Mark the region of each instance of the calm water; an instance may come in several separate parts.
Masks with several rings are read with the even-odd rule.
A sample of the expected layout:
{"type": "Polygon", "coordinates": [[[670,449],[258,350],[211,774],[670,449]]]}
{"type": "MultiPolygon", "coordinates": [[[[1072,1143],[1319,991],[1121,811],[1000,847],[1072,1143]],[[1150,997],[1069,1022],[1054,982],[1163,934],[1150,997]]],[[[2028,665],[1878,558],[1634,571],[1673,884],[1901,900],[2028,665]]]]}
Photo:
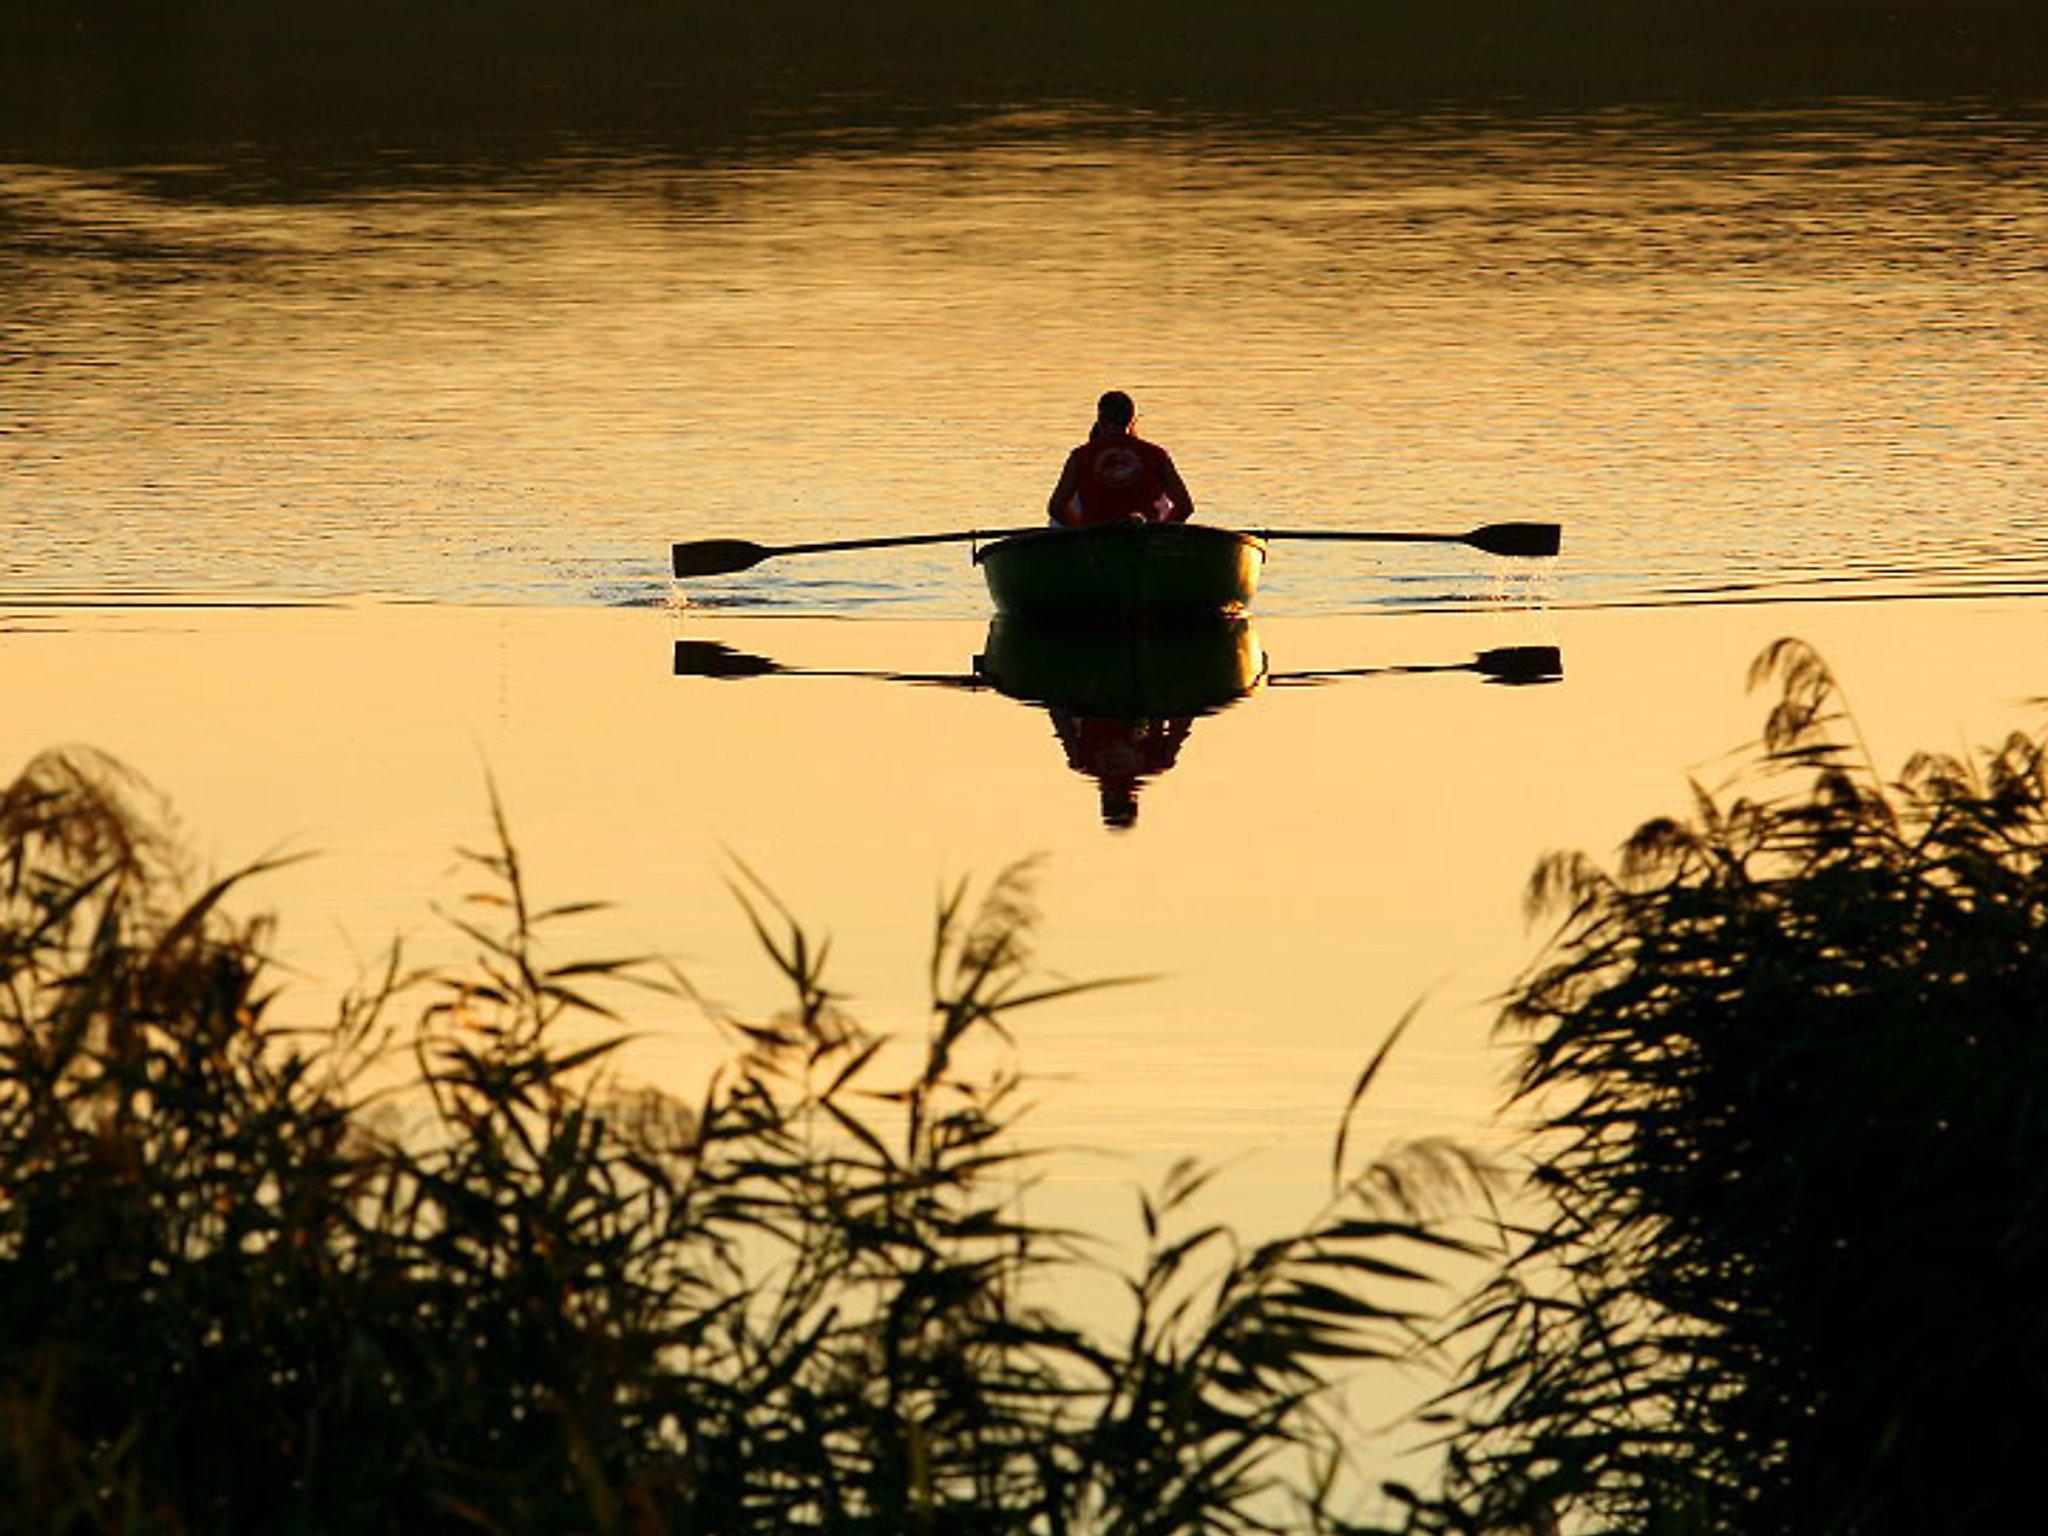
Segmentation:
{"type": "Polygon", "coordinates": [[[2041,444],[2048,441],[2048,111],[1862,100],[1790,109],[1238,114],[1053,107],[829,112],[690,146],[614,124],[589,135],[299,133],[277,144],[195,129],[0,162],[0,671],[9,759],[67,739],[111,747],[165,785],[207,851],[231,861],[289,842],[328,856],[285,881],[297,963],[322,987],[446,897],[447,848],[475,841],[487,767],[568,896],[614,895],[644,923],[627,937],[719,971],[746,949],[722,881],[728,854],[756,863],[808,918],[846,929],[863,996],[914,975],[933,883],[1047,853],[1049,954],[1067,972],[1168,977],[1075,1023],[1089,1049],[1066,1062],[1086,1137],[1123,1150],[1316,1148],[1365,1045],[1421,996],[1456,996],[1417,1037],[1418,1078],[1389,1088],[1390,1126],[1478,1135],[1497,1091],[1484,1003],[1529,952],[1516,894],[1546,848],[1607,847],[1755,725],[1736,681],[1754,649],[1782,632],[1838,636],[1910,751],[2041,691],[2028,599],[2048,589],[2041,444]],[[1563,523],[1564,556],[1519,564],[1440,547],[1277,546],[1265,579],[1255,696],[1160,735],[1111,740],[974,684],[986,601],[962,551],[789,559],[680,591],[665,578],[669,541],[718,534],[773,542],[1012,524],[1036,517],[1062,455],[1106,384],[1130,388],[1213,520],[1245,526],[1443,529],[1522,517],[1563,523]],[[1555,647],[1563,682],[1489,687],[1480,656],[1555,647]],[[1100,794],[1113,759],[1148,779],[1136,829],[1105,831],[1100,794]],[[758,657],[724,676],[676,675],[677,641],[692,655],[758,657]],[[318,613],[195,612],[314,603],[318,613]]]}
{"type": "MultiPolygon", "coordinates": [[[[739,858],[836,944],[840,985],[869,1024],[914,1030],[935,890],[1037,854],[1044,963],[1059,975],[1159,978],[1046,1010],[1021,1033],[1041,1141],[1069,1149],[1041,1198],[1091,1231],[1128,1232],[1129,1181],[1189,1152],[1229,1163],[1215,1207],[1252,1229],[1306,1219],[1326,1190],[1329,1134],[1360,1064],[1411,1006],[1417,1021],[1368,1104],[1355,1145],[1419,1136],[1495,1139],[1504,1057],[1488,1040],[1495,996],[1533,949],[1519,889],[1546,850],[1611,847],[1642,817],[1684,805],[1686,776],[1719,783],[1761,716],[1739,675],[1761,644],[1797,631],[1836,658],[1881,757],[1984,738],[2031,718],[2048,585],[2048,110],[1854,100],[1782,109],[1240,114],[1037,105],[894,115],[875,132],[846,110],[687,148],[626,124],[550,137],[198,130],[95,140],[92,153],[10,153],[0,104],[0,697],[0,772],[57,741],[111,749],[163,788],[203,858],[222,868],[283,848],[320,854],[267,879],[298,1014],[313,1014],[398,932],[434,956],[431,911],[469,888],[449,850],[486,837],[486,774],[499,787],[543,899],[612,898],[584,952],[664,951],[716,1002],[743,1016],[779,1002],[726,889],[739,858]],[[669,541],[722,534],[776,542],[1031,522],[1101,388],[1128,387],[1214,522],[1253,527],[1460,529],[1506,518],[1562,522],[1564,556],[1521,566],[1444,548],[1275,547],[1246,698],[1121,745],[986,686],[986,601],[962,552],[785,560],[679,592],[665,577],[669,541]],[[1138,824],[1105,829],[1100,768],[1120,749],[1143,770],[1138,824]],[[1558,662],[1531,686],[1495,686],[1484,657],[1549,648],[1558,662]]],[[[639,1016],[627,1074],[689,1093],[722,1048],[698,1015],[639,1016]]],[[[1427,1380],[1385,1390],[1375,1423],[1428,1394],[1427,1380]]]]}
{"type": "MultiPolygon", "coordinates": [[[[2040,446],[2048,437],[2048,140],[2031,114],[1857,102],[1771,114],[1418,115],[1309,122],[1284,135],[1216,121],[1081,109],[988,110],[972,121],[877,137],[817,131],[770,153],[678,157],[613,131],[577,152],[505,167],[458,143],[363,164],[359,145],[304,149],[286,166],[248,146],[173,147],[142,164],[0,164],[0,594],[11,600],[302,599],[370,594],[440,603],[647,605],[673,600],[662,562],[669,540],[722,533],[772,541],[1016,524],[1038,517],[1050,479],[1104,386],[1132,389],[1149,432],[1173,448],[1209,519],[1241,526],[1448,528],[1514,517],[1562,521],[1567,553],[1552,567],[1513,570],[1461,552],[1284,548],[1268,571],[1270,613],[2042,592],[2048,557],[2040,446]]],[[[691,605],[770,614],[971,617],[985,601],[960,553],[793,560],[690,589],[691,605]]]]}

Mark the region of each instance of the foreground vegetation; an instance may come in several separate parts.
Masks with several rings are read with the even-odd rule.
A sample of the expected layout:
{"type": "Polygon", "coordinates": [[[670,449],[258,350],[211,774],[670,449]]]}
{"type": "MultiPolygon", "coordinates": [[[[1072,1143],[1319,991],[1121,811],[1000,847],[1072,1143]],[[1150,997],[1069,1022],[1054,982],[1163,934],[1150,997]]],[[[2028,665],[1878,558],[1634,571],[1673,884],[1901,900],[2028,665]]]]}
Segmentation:
{"type": "Polygon", "coordinates": [[[611,1011],[591,989],[635,985],[665,1006],[679,990],[650,967],[548,960],[541,939],[575,909],[535,910],[502,823],[466,973],[386,977],[313,1033],[274,1023],[263,923],[228,915],[236,878],[191,894],[134,783],[109,763],[72,755],[38,759],[0,800],[0,1523],[20,1531],[1120,1532],[1335,1530],[1345,1443],[1323,1373],[1408,1347],[1406,1320],[1364,1291],[1415,1274],[1399,1249],[1443,1244],[1401,1213],[1391,1171],[1361,1175],[1306,1232],[1249,1246],[1187,1214],[1202,1178],[1186,1169],[1142,1209],[1150,1250],[1125,1283],[1127,1323],[1110,1334],[1082,1328],[1047,1305],[1083,1250],[1025,1215],[1031,1158],[1010,1132],[1020,1081],[1004,1050],[1006,1017],[1061,994],[1026,982],[1028,910],[1018,875],[938,913],[927,1027],[895,1048],[840,1013],[805,935],[760,897],[749,908],[794,997],[771,1021],[735,1025],[736,1058],[701,1101],[687,1105],[610,1082],[611,1011]]]}
{"type": "MultiPolygon", "coordinates": [[[[1305,1232],[1252,1245],[1192,1214],[1203,1176],[1185,1168],[1141,1208],[1147,1243],[1115,1326],[1084,1326],[1056,1305],[1091,1262],[1081,1240],[1028,1219],[1037,1154],[1014,1134],[1021,1088],[1004,1021],[1074,989],[1033,987],[1022,874],[938,911],[925,1025],[892,1042],[841,1013],[806,935],[759,891],[746,906],[793,999],[770,1020],[734,1022],[731,1065],[690,1105],[613,1080],[619,997],[664,1020],[688,989],[653,966],[551,960],[542,940],[578,909],[535,910],[501,823],[463,973],[388,974],[317,1032],[284,1027],[266,977],[266,924],[229,915],[239,876],[194,892],[132,780],[98,759],[48,756],[0,794],[0,1529],[45,1532],[324,1531],[1363,1532],[1360,1464],[1331,1382],[1419,1336],[1396,1300],[1461,1247],[1415,1213],[1416,1161],[1368,1167],[1305,1232]]],[[[1888,781],[1860,747],[1818,657],[1783,643],[1758,664],[1783,693],[1749,776],[1637,831],[1615,871],[1561,857],[1539,872],[1536,897],[1563,917],[1556,941],[1508,1001],[1534,1173],[1494,1273],[1442,1327],[1467,1364],[1445,1398],[1447,1476],[1374,1507],[1409,1534],[1569,1531],[1774,1536],[2031,1529],[2048,1378],[2048,745],[2019,735],[1970,762],[1926,755],[1888,781]]]]}
{"type": "Polygon", "coordinates": [[[1521,1041],[1520,1101],[1535,1120],[1535,1169],[1546,1217],[1510,1236],[1510,1262],[1466,1313],[1463,1337],[1473,1348],[1448,1500],[1417,1511],[1417,1528],[1438,1531],[1550,1531],[1826,1536],[2038,1528],[2038,1451],[2048,1419],[2048,746],[2017,735],[1973,761],[1921,755],[1889,783],[1861,745],[1819,657],[1783,642],[1760,659],[1756,677],[1781,686],[1757,768],[1734,796],[1699,795],[1691,816],[1642,826],[1615,872],[1560,858],[1538,874],[1537,899],[1566,913],[1558,945],[1513,996],[1507,1023],[1521,1041]]]}

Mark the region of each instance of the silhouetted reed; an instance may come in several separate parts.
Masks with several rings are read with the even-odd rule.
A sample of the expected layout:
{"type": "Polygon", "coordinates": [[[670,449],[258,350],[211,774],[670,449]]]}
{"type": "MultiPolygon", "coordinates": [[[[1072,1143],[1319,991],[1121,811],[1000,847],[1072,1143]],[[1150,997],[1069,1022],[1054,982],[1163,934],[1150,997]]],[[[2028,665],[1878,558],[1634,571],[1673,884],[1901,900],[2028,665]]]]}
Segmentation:
{"type": "Polygon", "coordinates": [[[1862,1533],[2032,1529],[2040,1522],[2036,1452],[2048,1409],[2048,879],[2048,782],[2042,739],[2017,735],[1973,761],[1920,755],[1888,783],[1863,749],[1817,656],[1784,641],[1760,657],[1753,678],[1783,685],[1747,787],[1733,797],[1697,790],[1692,814],[1643,825],[1612,872],[1566,857],[1541,869],[1531,897],[1565,916],[1557,945],[1515,991],[1507,1021],[1523,1041],[1519,1101],[1535,1117],[1536,1172],[1548,1215],[1510,1234],[1511,1260],[1464,1317],[1475,1354],[1459,1395],[1450,1498],[1417,1508],[1415,1529],[1468,1532],[1862,1533]]]}
{"type": "Polygon", "coordinates": [[[737,1053],[694,1103],[620,1085],[611,1074],[622,998],[669,1010],[688,989],[659,967],[629,961],[555,962],[544,939],[582,908],[535,909],[509,836],[475,859],[489,887],[459,920],[476,953],[463,971],[406,975],[397,962],[317,1031],[282,1026],[263,953],[269,926],[228,911],[246,871],[191,894],[134,783],[105,761],[75,754],[37,759],[0,800],[0,1526],[41,1532],[324,1531],[1032,1532],[1339,1531],[1344,1445],[1327,1373],[1406,1349],[1413,1326],[1399,1305],[1366,1292],[1417,1276],[1402,1248],[1449,1246],[1413,1217],[1395,1165],[1344,1178],[1329,1210],[1297,1234],[1251,1245],[1190,1215],[1204,1176],[1185,1167],[1141,1207],[1147,1241],[1120,1330],[1090,1330],[1062,1317],[1060,1282],[1091,1262],[1077,1237],[1032,1223],[1022,1202],[1038,1157],[1012,1134],[1022,1081],[1007,1049],[1006,1020],[1077,989],[1030,982],[1026,878],[1013,871],[974,902],[956,890],[938,910],[925,1028],[895,1043],[846,1017],[824,977],[825,952],[758,887],[742,887],[747,912],[793,997],[768,1021],[730,1021],[737,1053]]]}

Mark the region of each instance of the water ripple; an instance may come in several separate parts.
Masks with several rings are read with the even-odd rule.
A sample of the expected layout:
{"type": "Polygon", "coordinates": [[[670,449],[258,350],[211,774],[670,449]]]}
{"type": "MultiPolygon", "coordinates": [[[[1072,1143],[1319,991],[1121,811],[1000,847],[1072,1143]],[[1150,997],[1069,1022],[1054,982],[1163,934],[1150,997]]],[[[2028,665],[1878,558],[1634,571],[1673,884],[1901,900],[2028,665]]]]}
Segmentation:
{"type": "Polygon", "coordinates": [[[777,162],[684,163],[617,141],[540,171],[305,197],[224,193],[219,175],[0,164],[0,229],[13,303],[0,380],[0,593],[51,600],[328,601],[372,592],[446,603],[689,604],[777,613],[974,614],[985,602],[963,553],[795,559],[672,594],[664,570],[670,540],[725,535],[776,543],[1031,522],[1099,387],[1128,386],[1214,520],[1228,525],[1442,529],[1533,517],[1566,525],[1561,559],[1500,595],[1498,570],[1434,553],[1276,552],[1263,605],[1285,614],[1541,602],[1623,604],[2036,591],[2048,565],[2039,444],[2048,440],[2048,143],[2025,121],[1864,101],[1796,115],[1664,118],[1647,111],[1508,120],[1444,116],[1291,131],[1011,113],[905,140],[806,147],[777,162]]]}

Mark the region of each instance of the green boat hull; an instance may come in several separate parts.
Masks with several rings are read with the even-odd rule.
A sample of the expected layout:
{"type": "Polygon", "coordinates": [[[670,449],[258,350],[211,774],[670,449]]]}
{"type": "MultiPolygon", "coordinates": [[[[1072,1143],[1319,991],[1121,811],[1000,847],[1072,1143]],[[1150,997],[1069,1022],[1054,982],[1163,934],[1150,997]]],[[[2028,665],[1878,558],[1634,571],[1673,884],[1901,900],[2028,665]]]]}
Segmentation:
{"type": "Polygon", "coordinates": [[[1251,608],[1265,556],[1264,542],[1251,535],[1203,524],[1115,523],[1079,529],[1049,527],[1002,539],[975,552],[998,613],[1052,621],[1122,624],[1239,617],[1251,608]]]}

